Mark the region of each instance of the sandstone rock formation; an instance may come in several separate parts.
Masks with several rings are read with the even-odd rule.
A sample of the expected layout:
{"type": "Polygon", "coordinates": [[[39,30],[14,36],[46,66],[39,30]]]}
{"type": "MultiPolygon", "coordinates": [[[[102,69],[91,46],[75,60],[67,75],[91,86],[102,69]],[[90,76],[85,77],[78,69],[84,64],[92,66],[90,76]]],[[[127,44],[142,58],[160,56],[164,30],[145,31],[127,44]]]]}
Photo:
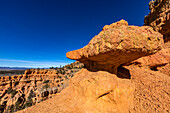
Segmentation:
{"type": "Polygon", "coordinates": [[[5,113],[17,111],[31,106],[36,104],[37,103],[42,102],[42,101],[52,97],[57,93],[58,93],[63,89],[68,86],[68,81],[74,74],[76,72],[79,70],[80,66],[83,67],[81,66],[83,65],[78,62],[74,63],[73,63],[62,68],[52,69],[30,69],[26,70],[24,74],[22,75],[6,76],[0,77],[0,113],[4,112],[5,113]]]}
{"type": "Polygon", "coordinates": [[[145,26],[140,27],[136,26],[128,26],[128,24],[125,20],[121,20],[121,21],[114,23],[113,24],[104,26],[103,30],[89,42],[89,44],[82,48],[74,51],[68,52],[66,55],[68,58],[82,62],[88,69],[93,71],[102,70],[108,71],[112,73],[117,74],[117,70],[118,66],[124,64],[141,57],[144,56],[152,54],[156,52],[161,49],[163,44],[162,35],[159,33],[154,31],[151,27],[145,26]]]}
{"type": "Polygon", "coordinates": [[[140,57],[152,54],[160,50],[163,45],[163,41],[162,36],[158,33],[153,31],[151,27],[142,27],[128,26],[126,21],[122,20],[109,26],[104,26],[103,31],[93,38],[88,45],[81,49],[66,53],[68,58],[75,59],[85,64],[85,68],[76,73],[70,81],[69,86],[56,96],[44,102],[35,105],[31,107],[19,112],[33,113],[42,112],[48,112],[52,113],[56,112],[61,113],[84,113],[88,112],[97,113],[125,113],[132,112],[130,113],[143,112],[168,112],[168,106],[169,98],[167,93],[169,91],[165,85],[169,85],[169,79],[163,79],[168,76],[161,73],[154,72],[150,70],[143,73],[139,72],[135,73],[135,67],[137,67],[137,71],[141,69],[145,70],[145,68],[141,67],[133,63],[129,66],[122,67],[121,65],[132,61],[140,57]],[[160,87],[159,91],[155,90],[157,85],[164,86],[160,87]],[[160,100],[152,100],[160,96],[160,100]],[[157,79],[160,77],[164,77],[159,80],[157,79]],[[164,105],[163,101],[167,101],[164,103],[168,105],[164,105]],[[159,77],[151,78],[158,75],[159,77]],[[162,93],[166,98],[162,97],[162,93]],[[150,76],[151,80],[147,77],[150,76]],[[140,78],[144,76],[144,79],[140,78]],[[153,87],[153,90],[149,89],[153,87]],[[158,106],[162,106],[159,109],[158,106]],[[153,96],[158,95],[154,98],[153,96]],[[118,73],[115,71],[118,70],[118,73]],[[146,83],[142,83],[146,81],[146,83]],[[155,82],[156,84],[152,84],[155,82]],[[157,93],[155,95],[153,93],[157,93]]]}
{"type": "Polygon", "coordinates": [[[121,79],[116,77],[116,75],[108,73],[109,72],[103,71],[95,72],[91,72],[86,69],[82,69],[74,75],[70,82],[70,85],[58,95],[48,100],[31,107],[20,112],[36,113],[40,112],[41,113],[46,113],[44,112],[53,113],[86,113],[117,113],[126,113],[130,110],[132,105],[133,105],[133,97],[134,87],[130,80],[128,79],[121,79]]]}
{"type": "Polygon", "coordinates": [[[38,104],[20,112],[34,113],[41,112],[76,112],[80,113],[85,112],[92,112],[96,113],[101,112],[124,113],[130,112],[133,113],[170,113],[170,98],[169,94],[170,90],[170,50],[169,52],[170,44],[170,0],[153,0],[149,3],[149,7],[151,11],[148,16],[145,17],[145,22],[143,27],[132,26],[128,26],[127,22],[123,20],[104,27],[102,32],[91,40],[88,45],[81,49],[73,51],[67,53],[67,57],[71,59],[77,60],[85,64],[85,68],[80,71],[71,79],[69,87],[61,91],[61,93],[46,101],[38,104]],[[154,30],[159,32],[163,35],[164,39],[165,45],[163,46],[162,36],[158,33],[153,31],[154,30]],[[163,49],[159,51],[162,47],[163,49]]]}
{"type": "Polygon", "coordinates": [[[154,28],[155,31],[158,31],[164,35],[164,38],[165,42],[170,41],[170,0],[158,0],[154,1],[151,1],[149,4],[149,5],[151,12],[150,11],[149,15],[145,16],[144,25],[150,26],[154,28]]]}
{"type": "Polygon", "coordinates": [[[145,16],[144,25],[148,25],[152,27],[153,27],[154,30],[160,32],[162,34],[163,34],[165,44],[164,49],[157,53],[157,54],[143,58],[140,59],[135,62],[141,63],[139,64],[145,67],[149,67],[148,66],[154,70],[159,71],[168,75],[170,75],[170,52],[169,54],[170,48],[170,0],[157,0],[155,1],[151,1],[149,4],[150,10],[152,11],[148,14],[150,15],[145,16]]]}
{"type": "MultiPolygon", "coordinates": [[[[170,49],[169,48],[163,49],[155,54],[148,56],[140,58],[130,63],[138,65],[141,67],[145,67],[149,68],[153,70],[158,70],[157,68],[164,66],[170,63],[170,49]]],[[[169,70],[170,73],[170,69],[168,69],[167,68],[167,72],[169,70]]]]}
{"type": "MultiPolygon", "coordinates": [[[[38,70],[36,74],[27,74],[32,71],[31,70],[27,70],[24,75],[8,76],[0,77],[0,90],[1,88],[0,95],[0,102],[1,110],[4,112],[11,112],[16,111],[35,104],[36,103],[40,102],[45,99],[52,96],[52,94],[56,94],[58,92],[59,88],[57,86],[63,84],[65,78],[66,77],[57,74],[55,73],[54,75],[54,71],[51,70],[50,73],[51,74],[39,73],[38,70]],[[61,82],[59,81],[63,81],[63,82],[61,82]]],[[[47,70],[43,71],[46,72],[47,72],[47,70]]]]}

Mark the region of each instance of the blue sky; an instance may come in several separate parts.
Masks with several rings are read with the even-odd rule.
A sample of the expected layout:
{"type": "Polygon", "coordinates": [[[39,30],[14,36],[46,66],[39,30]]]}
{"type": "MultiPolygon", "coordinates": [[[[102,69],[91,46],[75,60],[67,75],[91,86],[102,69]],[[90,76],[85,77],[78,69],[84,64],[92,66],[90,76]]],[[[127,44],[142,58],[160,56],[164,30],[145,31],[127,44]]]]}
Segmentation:
{"type": "Polygon", "coordinates": [[[96,35],[101,31],[104,25],[109,24],[124,19],[131,25],[135,25],[142,26],[143,24],[144,16],[148,14],[149,10],[148,6],[149,0],[121,0],[117,1],[111,0],[0,0],[0,67],[47,67],[64,65],[75,61],[66,58],[66,52],[73,50],[78,49],[84,46],[96,35]]]}

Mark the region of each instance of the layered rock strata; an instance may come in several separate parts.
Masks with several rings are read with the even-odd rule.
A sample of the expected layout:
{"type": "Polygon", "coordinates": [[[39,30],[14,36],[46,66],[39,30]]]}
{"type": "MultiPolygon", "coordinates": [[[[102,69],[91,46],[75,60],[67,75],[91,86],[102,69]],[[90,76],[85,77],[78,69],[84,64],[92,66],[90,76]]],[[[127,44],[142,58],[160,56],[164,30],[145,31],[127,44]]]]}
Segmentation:
{"type": "Polygon", "coordinates": [[[156,1],[151,0],[149,4],[150,12],[146,17],[145,15],[144,25],[150,26],[153,27],[154,30],[160,32],[162,34],[163,34],[165,44],[164,49],[157,53],[157,54],[142,58],[141,58],[135,62],[137,63],[143,67],[150,67],[152,70],[159,71],[165,74],[170,75],[170,0],[154,0],[156,1]]]}
{"type": "Polygon", "coordinates": [[[70,85],[65,89],[58,95],[41,103],[19,112],[20,113],[24,112],[29,113],[46,113],[44,112],[51,113],[108,113],[106,112],[115,113],[125,113],[129,112],[130,109],[133,104],[133,98],[134,86],[129,80],[117,78],[116,75],[108,73],[109,72],[103,71],[95,72],[91,72],[86,69],[82,69],[74,75],[70,82],[70,85]]]}
{"type": "Polygon", "coordinates": [[[168,48],[164,49],[163,49],[158,52],[155,54],[148,56],[140,58],[126,65],[130,65],[135,64],[141,67],[143,67],[150,68],[150,69],[155,71],[162,70],[163,74],[165,72],[166,73],[170,75],[170,68],[164,69],[164,72],[163,69],[162,67],[166,66],[166,67],[168,66],[169,68],[170,58],[170,49],[168,48]]]}
{"type": "Polygon", "coordinates": [[[164,36],[164,38],[165,42],[170,41],[170,0],[157,0],[153,1],[154,0],[150,1],[149,6],[149,7],[151,11],[149,14],[150,15],[145,16],[144,25],[150,26],[154,28],[154,30],[159,32],[163,34],[164,36]]]}
{"type": "MultiPolygon", "coordinates": [[[[73,74],[79,70],[78,67],[74,69],[70,69],[73,68],[75,63],[73,63],[69,69],[65,68],[59,69],[30,69],[26,70],[24,74],[22,75],[6,76],[0,77],[0,113],[5,112],[3,113],[13,112],[29,107],[45,100],[52,97],[53,96],[57,93],[58,93],[63,89],[68,86],[68,81],[73,75],[73,74]]],[[[68,64],[67,67],[69,66],[68,64]]]]}
{"type": "MultiPolygon", "coordinates": [[[[141,95],[144,91],[139,91],[141,85],[143,81],[139,81],[137,77],[141,77],[140,74],[136,77],[130,72],[134,73],[130,68],[119,66],[132,61],[143,56],[149,55],[154,53],[158,51],[162,48],[163,44],[163,39],[161,34],[157,32],[153,31],[152,27],[146,27],[128,26],[127,22],[123,20],[115,23],[104,27],[102,32],[98,35],[93,38],[88,45],[81,49],[69,52],[66,54],[68,58],[77,60],[85,64],[85,68],[76,73],[70,81],[69,86],[65,89],[61,91],[61,93],[51,99],[19,112],[33,113],[42,112],[48,112],[52,113],[56,112],[61,113],[83,113],[87,112],[98,113],[124,113],[133,112],[131,113],[140,112],[147,112],[147,108],[145,109],[142,104],[140,107],[140,102],[141,100],[143,105],[145,99],[142,95],[142,100],[139,99],[140,96],[136,96],[137,94],[141,95]]],[[[152,97],[150,103],[145,104],[150,104],[149,109],[152,105],[152,97]]],[[[149,89],[148,83],[146,84],[147,92],[149,89]]],[[[163,108],[163,112],[167,110],[167,106],[163,108]]],[[[155,111],[155,105],[154,108],[148,110],[155,111]]],[[[157,105],[162,105],[163,100],[157,105]]],[[[165,88],[161,88],[161,92],[163,92],[165,88]]],[[[153,89],[154,87],[157,85],[153,85],[153,89]]],[[[151,92],[149,96],[154,92],[151,92]]],[[[160,83],[164,83],[164,81],[160,83]]],[[[150,97],[146,98],[149,99],[150,97]]]]}

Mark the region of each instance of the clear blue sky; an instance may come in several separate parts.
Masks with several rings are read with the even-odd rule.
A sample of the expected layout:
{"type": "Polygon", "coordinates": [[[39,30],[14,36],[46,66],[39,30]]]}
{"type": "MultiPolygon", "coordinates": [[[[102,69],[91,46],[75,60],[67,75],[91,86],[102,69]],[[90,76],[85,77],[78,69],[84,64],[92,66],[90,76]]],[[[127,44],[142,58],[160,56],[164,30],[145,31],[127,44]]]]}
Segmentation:
{"type": "Polygon", "coordinates": [[[75,61],[66,58],[66,52],[73,50],[78,49],[84,46],[96,35],[101,31],[103,26],[120,20],[125,19],[131,25],[135,25],[142,26],[144,22],[144,16],[148,14],[149,12],[148,4],[150,0],[0,0],[0,67],[8,66],[11,67],[42,67],[57,66],[67,64],[75,61]]]}

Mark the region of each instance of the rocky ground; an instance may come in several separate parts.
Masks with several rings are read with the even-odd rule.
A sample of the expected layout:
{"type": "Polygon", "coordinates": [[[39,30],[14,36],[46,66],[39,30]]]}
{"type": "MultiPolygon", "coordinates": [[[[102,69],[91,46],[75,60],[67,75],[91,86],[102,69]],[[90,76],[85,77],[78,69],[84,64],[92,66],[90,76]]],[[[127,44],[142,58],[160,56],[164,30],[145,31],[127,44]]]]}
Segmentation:
{"type": "Polygon", "coordinates": [[[26,108],[41,102],[47,99],[52,97],[63,89],[67,87],[69,83],[68,82],[71,77],[73,77],[74,73],[80,70],[83,66],[84,65],[78,62],[76,62],[65,66],[61,68],[49,69],[30,69],[26,70],[24,74],[22,75],[6,76],[0,77],[0,113],[5,112],[3,113],[14,112],[26,108]]]}
{"type": "Polygon", "coordinates": [[[97,113],[170,113],[170,73],[169,75],[170,69],[169,65],[170,61],[170,52],[169,43],[163,40],[163,35],[155,31],[151,27],[147,26],[137,27],[139,26],[129,26],[127,22],[123,20],[106,26],[105,26],[102,31],[89,42],[89,44],[82,48],[77,50],[68,52],[66,55],[68,58],[76,60],[82,62],[85,67],[78,72],[70,79],[69,86],[63,90],[59,94],[54,97],[36,105],[24,110],[20,111],[22,113],[38,113],[36,112],[45,113],[45,112],[52,113],[97,113]]]}
{"type": "MultiPolygon", "coordinates": [[[[82,48],[77,50],[68,52],[66,55],[68,58],[76,60],[84,64],[84,68],[77,72],[69,81],[69,85],[59,93],[44,101],[28,108],[17,112],[26,113],[96,113],[170,113],[170,42],[169,40],[170,36],[169,17],[170,13],[169,11],[170,5],[169,0],[158,0],[149,2],[151,11],[148,16],[145,17],[145,26],[140,27],[136,26],[129,26],[125,19],[112,24],[104,26],[103,30],[90,41],[89,44],[82,48]]],[[[31,75],[32,71],[27,71],[25,75],[31,75]]],[[[50,84],[50,86],[55,86],[58,84],[53,84],[44,82],[46,84],[50,84]]],[[[8,99],[9,97],[5,98],[4,94],[7,95],[8,93],[3,93],[3,99],[8,99]]],[[[9,90],[2,88],[4,92],[9,90]]],[[[53,76],[51,80],[55,80],[53,76]]],[[[70,66],[66,67],[70,69],[70,66]]],[[[24,79],[29,77],[23,77],[24,79]]],[[[12,96],[13,93],[9,95],[12,96]]],[[[21,83],[23,84],[22,79],[21,83]]]]}

